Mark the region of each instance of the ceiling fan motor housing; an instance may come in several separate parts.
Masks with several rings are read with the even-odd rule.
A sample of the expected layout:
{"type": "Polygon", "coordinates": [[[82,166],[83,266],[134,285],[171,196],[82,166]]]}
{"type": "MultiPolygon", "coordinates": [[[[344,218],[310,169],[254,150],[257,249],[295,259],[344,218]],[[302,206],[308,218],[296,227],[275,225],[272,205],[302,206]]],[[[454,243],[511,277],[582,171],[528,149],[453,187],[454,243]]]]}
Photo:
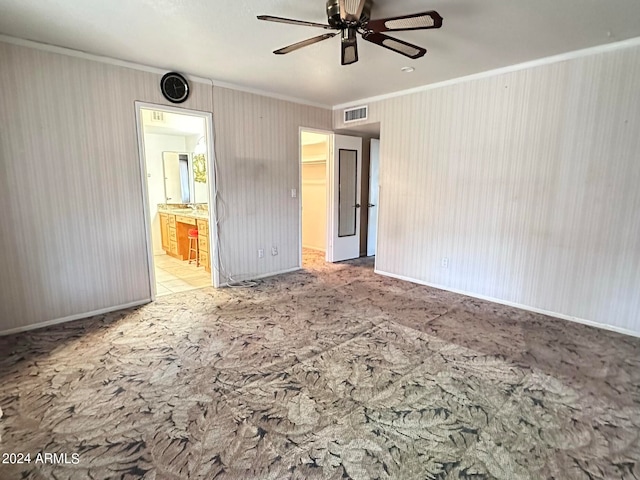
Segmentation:
{"type": "MultiPolygon", "coordinates": [[[[327,0],[326,6],[327,12],[328,22],[331,27],[341,29],[348,26],[343,21],[340,14],[340,0],[327,0]]],[[[370,14],[373,3],[373,0],[367,0],[363,8],[361,17],[358,22],[359,26],[367,23],[370,19],[370,14]]],[[[347,0],[345,0],[345,4],[354,3],[347,0]]]]}

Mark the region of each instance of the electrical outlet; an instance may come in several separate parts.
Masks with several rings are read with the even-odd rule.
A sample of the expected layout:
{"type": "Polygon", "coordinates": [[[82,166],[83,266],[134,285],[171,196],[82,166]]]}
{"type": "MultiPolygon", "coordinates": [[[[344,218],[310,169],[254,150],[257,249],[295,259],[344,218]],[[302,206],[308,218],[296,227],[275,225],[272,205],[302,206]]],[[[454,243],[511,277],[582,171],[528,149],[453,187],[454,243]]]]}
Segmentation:
{"type": "Polygon", "coordinates": [[[296,198],[297,196],[297,190],[295,189],[291,189],[291,196],[292,198],[296,198]]]}
{"type": "Polygon", "coordinates": [[[276,246],[272,246],[271,252],[272,256],[274,256],[278,255],[278,248],[276,246]]]}
{"type": "Polygon", "coordinates": [[[264,258],[264,249],[260,248],[259,250],[258,248],[258,258],[264,258]]]}
{"type": "Polygon", "coordinates": [[[449,268],[449,258],[447,257],[442,257],[441,262],[441,267],[444,268],[449,268]]]}

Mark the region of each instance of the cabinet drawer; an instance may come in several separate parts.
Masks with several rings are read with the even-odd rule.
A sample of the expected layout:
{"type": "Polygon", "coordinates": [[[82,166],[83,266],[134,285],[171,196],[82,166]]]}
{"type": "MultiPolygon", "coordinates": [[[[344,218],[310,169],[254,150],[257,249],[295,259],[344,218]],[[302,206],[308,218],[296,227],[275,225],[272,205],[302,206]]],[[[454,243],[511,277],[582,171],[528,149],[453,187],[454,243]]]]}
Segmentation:
{"type": "Polygon", "coordinates": [[[178,253],[178,246],[176,241],[170,241],[169,244],[169,249],[171,254],[177,255],[178,253]]]}
{"type": "Polygon", "coordinates": [[[170,227],[168,231],[169,235],[169,240],[175,242],[177,242],[177,236],[175,227],[170,227]]]}
{"type": "Polygon", "coordinates": [[[200,253],[200,264],[206,266],[204,267],[208,267],[209,265],[209,257],[208,252],[202,251],[200,253]]]}
{"type": "Polygon", "coordinates": [[[208,236],[208,222],[204,220],[197,220],[197,226],[199,233],[199,235],[208,236]]]}
{"type": "Polygon", "coordinates": [[[208,252],[209,245],[209,241],[207,236],[200,236],[200,232],[199,234],[198,242],[199,250],[201,251],[208,252]]]}
{"type": "Polygon", "coordinates": [[[175,227],[176,222],[176,218],[175,215],[167,215],[168,222],[170,226],[175,227]]]}
{"type": "Polygon", "coordinates": [[[196,225],[196,219],[194,218],[176,215],[175,220],[176,222],[191,225],[196,225]]]}

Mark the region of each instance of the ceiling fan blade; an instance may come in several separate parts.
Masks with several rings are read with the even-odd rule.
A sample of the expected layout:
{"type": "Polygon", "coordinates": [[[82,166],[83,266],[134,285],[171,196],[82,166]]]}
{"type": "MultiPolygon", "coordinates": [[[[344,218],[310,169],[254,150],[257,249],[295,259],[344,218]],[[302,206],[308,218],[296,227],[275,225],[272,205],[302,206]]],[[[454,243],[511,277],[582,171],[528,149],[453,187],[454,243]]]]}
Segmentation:
{"type": "Polygon", "coordinates": [[[288,46],[282,48],[274,51],[273,54],[281,55],[289,53],[302,48],[322,41],[334,37],[338,33],[328,33],[322,35],[311,38],[288,46]]]}
{"type": "Polygon", "coordinates": [[[401,40],[396,39],[380,33],[365,32],[362,36],[363,39],[406,56],[410,58],[415,59],[422,57],[427,53],[426,49],[401,40]]]}
{"type": "Polygon", "coordinates": [[[390,31],[402,31],[413,30],[432,29],[441,28],[443,19],[435,10],[415,14],[369,21],[365,28],[376,33],[390,31]]]}
{"type": "Polygon", "coordinates": [[[321,28],[328,29],[334,29],[330,25],[304,21],[273,16],[265,15],[260,15],[256,19],[267,21],[281,23],[297,25],[304,26],[308,26],[321,28]]]}
{"type": "Polygon", "coordinates": [[[342,65],[349,65],[357,62],[358,60],[357,40],[356,35],[356,28],[348,28],[343,30],[342,31],[342,41],[341,45],[342,49],[341,61],[342,65]]]}

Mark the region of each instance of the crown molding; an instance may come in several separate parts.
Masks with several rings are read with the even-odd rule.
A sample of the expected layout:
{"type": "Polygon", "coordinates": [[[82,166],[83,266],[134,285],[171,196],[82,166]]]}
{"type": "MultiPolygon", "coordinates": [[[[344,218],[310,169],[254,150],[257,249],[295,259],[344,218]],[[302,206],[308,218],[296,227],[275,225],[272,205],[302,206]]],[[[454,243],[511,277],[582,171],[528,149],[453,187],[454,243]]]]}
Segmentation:
{"type": "MultiPolygon", "coordinates": [[[[147,65],[94,54],[83,51],[11,36],[0,34],[0,41],[5,43],[78,58],[131,69],[162,75],[167,73],[167,69],[147,65]]],[[[331,105],[327,105],[313,102],[307,100],[252,88],[244,86],[189,74],[188,72],[180,72],[192,82],[202,83],[216,87],[224,88],[257,95],[298,104],[330,110],[332,109],[331,105]]]]}
{"type": "Polygon", "coordinates": [[[640,46],[640,37],[636,37],[629,39],[610,43],[573,51],[512,65],[452,79],[413,88],[365,98],[333,106],[334,111],[374,102],[445,87],[475,80],[487,78],[518,71],[584,57],[607,52],[640,46]]]}
{"type": "MultiPolygon", "coordinates": [[[[335,111],[356,106],[360,104],[375,102],[481,79],[579,58],[601,53],[640,46],[640,37],[633,38],[573,51],[465,76],[381,95],[364,98],[332,106],[313,102],[303,99],[207,78],[185,73],[186,78],[193,82],[206,84],[298,104],[335,111]]],[[[0,41],[11,44],[103,63],[161,75],[167,72],[167,69],[146,65],[59,46],[0,34],[0,41]]]]}

